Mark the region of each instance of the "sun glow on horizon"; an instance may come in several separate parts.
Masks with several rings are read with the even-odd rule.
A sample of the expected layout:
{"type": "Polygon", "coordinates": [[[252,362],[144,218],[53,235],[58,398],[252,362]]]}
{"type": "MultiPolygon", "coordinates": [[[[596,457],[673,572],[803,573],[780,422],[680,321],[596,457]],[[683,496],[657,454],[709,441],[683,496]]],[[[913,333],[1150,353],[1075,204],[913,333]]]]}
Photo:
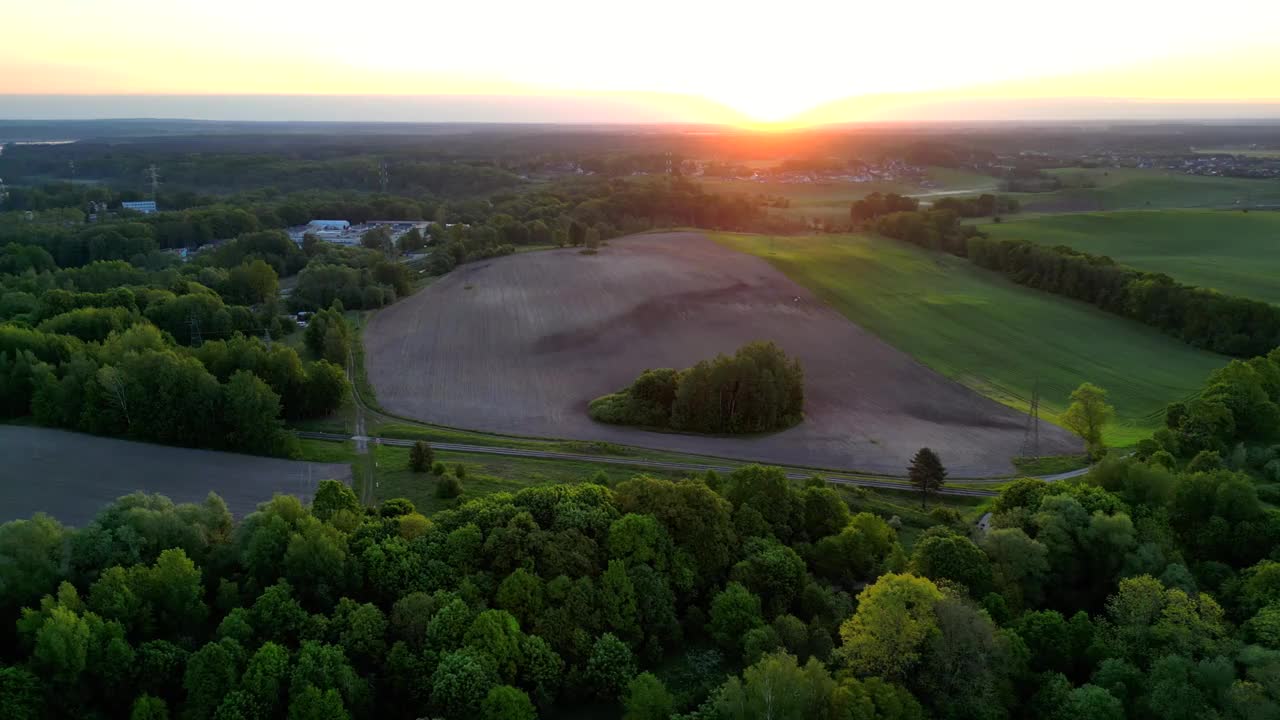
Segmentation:
{"type": "Polygon", "coordinates": [[[639,12],[582,0],[523,3],[486,0],[447,5],[371,0],[359,5],[319,0],[300,13],[291,3],[239,0],[210,4],[141,0],[125,14],[109,4],[48,0],[10,9],[10,27],[26,29],[0,45],[0,93],[61,94],[137,94],[430,95],[609,98],[623,114],[648,102],[650,118],[728,123],[764,129],[885,116],[938,99],[1117,98],[1280,101],[1280,46],[1270,34],[1280,23],[1280,4],[1269,0],[1222,0],[1214,15],[1234,18],[1230,34],[1207,31],[1198,5],[1169,3],[1154,14],[1149,8],[1106,0],[1079,0],[1067,13],[1058,8],[1043,17],[1016,0],[985,0],[978,7],[925,0],[906,19],[896,7],[801,0],[766,12],[726,1],[652,0],[639,12]]]}

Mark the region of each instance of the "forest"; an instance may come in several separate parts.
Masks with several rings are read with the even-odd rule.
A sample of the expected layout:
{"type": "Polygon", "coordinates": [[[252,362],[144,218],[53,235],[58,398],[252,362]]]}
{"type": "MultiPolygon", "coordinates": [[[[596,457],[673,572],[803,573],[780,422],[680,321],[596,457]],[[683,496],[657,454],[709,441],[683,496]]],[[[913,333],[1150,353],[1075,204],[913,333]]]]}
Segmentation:
{"type": "Polygon", "coordinates": [[[619,392],[598,398],[589,404],[590,417],[600,422],[705,433],[736,434],[765,432],[783,429],[799,423],[803,416],[804,396],[803,371],[798,360],[790,359],[774,342],[758,341],[743,346],[732,356],[721,355],[684,370],[654,369],[644,371],[633,384],[619,392]]]}
{"type": "Polygon", "coordinates": [[[174,505],[160,496],[121,497],[84,528],[67,528],[44,514],[0,526],[1,708],[5,717],[258,718],[520,718],[619,715],[630,720],[961,718],[1280,718],[1280,512],[1259,496],[1254,476],[1280,476],[1280,353],[1233,363],[1207,380],[1203,408],[1171,406],[1168,425],[1132,456],[1110,456],[1082,478],[1052,483],[1027,478],[1010,484],[991,505],[991,528],[975,529],[945,505],[934,509],[927,530],[904,534],[900,518],[877,513],[865,492],[789,480],[780,469],[754,466],[675,481],[638,476],[614,485],[562,484],[473,498],[426,518],[404,499],[363,508],[347,486],[326,480],[309,507],[279,495],[237,523],[215,495],[199,505],[174,505]]]}
{"type": "MultiPolygon", "coordinates": [[[[281,232],[248,233],[187,264],[97,260],[62,270],[47,250],[31,245],[4,245],[0,279],[0,419],[30,418],[46,426],[169,444],[286,456],[296,454],[296,440],[284,427],[285,422],[329,415],[345,401],[350,385],[343,370],[352,338],[340,313],[328,310],[309,331],[316,360],[305,362],[292,346],[273,342],[298,330],[295,321],[286,315],[278,297],[280,272],[303,270],[292,303],[312,310],[314,298],[332,303],[333,290],[312,290],[305,275],[338,265],[325,264],[333,254],[318,252],[310,258],[281,232]]],[[[375,307],[395,299],[395,288],[364,285],[354,298],[368,302],[368,290],[376,291],[375,307]]],[[[407,293],[407,282],[394,273],[388,280],[407,293]]]]}

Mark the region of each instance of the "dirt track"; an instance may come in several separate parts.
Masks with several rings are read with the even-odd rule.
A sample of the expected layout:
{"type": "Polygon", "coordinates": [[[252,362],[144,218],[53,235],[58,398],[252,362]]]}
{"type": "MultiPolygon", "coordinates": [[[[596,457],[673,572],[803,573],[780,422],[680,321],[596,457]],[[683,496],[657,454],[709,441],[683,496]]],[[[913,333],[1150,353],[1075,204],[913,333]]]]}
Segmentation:
{"type": "Polygon", "coordinates": [[[137,491],[163,494],[175,502],[201,502],[210,491],[219,494],[236,517],[245,515],[276,493],[292,493],[309,502],[317,481],[328,478],[349,479],[349,465],[297,462],[280,459],[146,444],[44,428],[0,425],[0,522],[28,517],[42,511],[71,526],[83,526],[115,498],[137,491]]]}
{"type": "MultiPolygon", "coordinates": [[[[943,378],[854,325],[761,259],[728,250],[695,233],[666,233],[614,240],[595,257],[563,250],[508,257],[463,266],[421,292],[374,315],[365,333],[367,371],[382,406],[390,412],[439,424],[505,433],[615,442],[654,448],[790,464],[901,474],[912,455],[921,445],[936,449],[954,477],[1007,473],[1023,439],[1025,416],[943,378]],[[594,423],[585,412],[590,399],[625,386],[646,368],[687,366],[757,339],[770,339],[801,360],[806,370],[806,421],[791,430],[763,437],[723,438],[649,432],[594,423]]],[[[1046,455],[1076,451],[1080,444],[1060,428],[1041,424],[1041,443],[1046,455]]]]}

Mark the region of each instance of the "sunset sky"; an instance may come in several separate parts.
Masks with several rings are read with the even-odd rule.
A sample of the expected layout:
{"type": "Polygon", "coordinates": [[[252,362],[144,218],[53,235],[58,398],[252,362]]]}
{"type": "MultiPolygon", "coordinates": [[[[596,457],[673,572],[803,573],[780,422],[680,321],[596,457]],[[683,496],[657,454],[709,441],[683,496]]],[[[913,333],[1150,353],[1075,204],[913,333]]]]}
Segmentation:
{"type": "MultiPolygon", "coordinates": [[[[1166,1],[1090,0],[1051,4],[1017,1],[888,3],[659,0],[626,4],[584,0],[429,2],[391,1],[284,3],[263,0],[94,2],[87,0],[43,0],[6,9],[6,41],[0,45],[0,93],[10,95],[348,95],[441,96],[415,104],[353,103],[332,119],[604,120],[804,123],[927,118],[932,111],[996,119],[1008,113],[1126,116],[1125,100],[1168,109],[1170,116],[1196,115],[1196,107],[1238,109],[1245,115],[1280,117],[1280,2],[1273,0],[1166,1]]],[[[307,119],[306,102],[265,103],[260,99],[76,98],[0,98],[0,117],[184,116],[217,119],[307,119]]]]}

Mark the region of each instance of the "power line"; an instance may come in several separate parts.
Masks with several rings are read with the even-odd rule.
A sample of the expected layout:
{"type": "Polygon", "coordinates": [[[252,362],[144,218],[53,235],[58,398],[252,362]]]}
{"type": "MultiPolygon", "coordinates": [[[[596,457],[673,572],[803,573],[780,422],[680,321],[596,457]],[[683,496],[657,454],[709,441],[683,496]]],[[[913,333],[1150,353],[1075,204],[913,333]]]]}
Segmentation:
{"type": "Polygon", "coordinates": [[[146,171],[151,183],[152,195],[152,200],[157,202],[158,198],[159,172],[157,166],[153,163],[146,171]]]}
{"type": "Polygon", "coordinates": [[[194,348],[200,347],[202,343],[200,325],[198,317],[194,313],[189,317],[190,335],[190,346],[194,348]]]}
{"type": "Polygon", "coordinates": [[[386,193],[389,183],[389,173],[387,165],[385,161],[380,163],[379,176],[380,185],[382,193],[386,193]]]}
{"type": "Polygon", "coordinates": [[[1029,407],[1027,425],[1021,452],[1022,457],[1035,458],[1040,457],[1039,416],[1039,379],[1034,382],[1032,396],[1029,407]]]}

